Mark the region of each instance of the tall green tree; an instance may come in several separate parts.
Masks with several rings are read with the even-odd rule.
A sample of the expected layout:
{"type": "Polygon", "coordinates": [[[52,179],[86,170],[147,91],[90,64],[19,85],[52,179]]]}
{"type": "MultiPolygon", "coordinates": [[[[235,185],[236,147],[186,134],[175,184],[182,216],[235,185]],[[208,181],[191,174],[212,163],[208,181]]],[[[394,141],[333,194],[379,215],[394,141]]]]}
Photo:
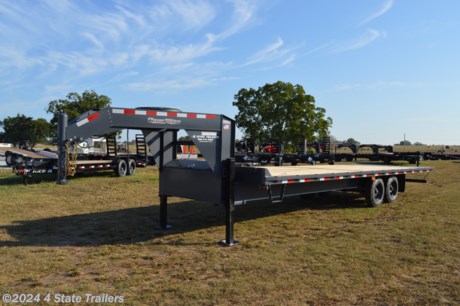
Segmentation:
{"type": "Polygon", "coordinates": [[[344,142],[345,145],[349,146],[354,145],[359,146],[360,144],[361,143],[353,138],[350,138],[345,141],[344,142]]]}
{"type": "Polygon", "coordinates": [[[50,121],[53,127],[53,139],[56,140],[57,138],[57,128],[58,116],[61,111],[67,114],[70,121],[76,118],[81,114],[85,112],[93,109],[98,110],[107,107],[111,105],[111,99],[107,96],[98,94],[94,91],[90,91],[86,90],[81,95],[75,92],[72,92],[67,95],[65,99],[61,99],[50,101],[47,110],[46,108],[47,113],[51,113],[53,116],[50,121]]]}
{"type": "Polygon", "coordinates": [[[1,123],[4,131],[3,136],[3,141],[12,143],[17,146],[26,147],[34,147],[37,143],[42,142],[47,142],[50,136],[51,128],[51,124],[47,120],[40,118],[35,120],[31,117],[26,117],[28,116],[18,114],[16,117],[8,117],[4,119],[1,123]]]}
{"type": "Polygon", "coordinates": [[[238,113],[236,116],[236,125],[243,130],[245,138],[258,142],[272,141],[276,141],[280,143],[282,147],[287,144],[297,144],[299,140],[305,138],[309,141],[314,141],[328,135],[328,131],[332,124],[332,119],[326,116],[326,109],[315,106],[315,98],[311,95],[307,94],[301,85],[295,85],[285,82],[279,81],[272,84],[267,84],[257,89],[250,88],[248,89],[243,88],[235,95],[233,105],[238,108],[238,113]]]}
{"type": "Polygon", "coordinates": [[[409,146],[413,144],[411,142],[407,140],[402,140],[404,141],[400,141],[399,145],[404,145],[409,146]]]}

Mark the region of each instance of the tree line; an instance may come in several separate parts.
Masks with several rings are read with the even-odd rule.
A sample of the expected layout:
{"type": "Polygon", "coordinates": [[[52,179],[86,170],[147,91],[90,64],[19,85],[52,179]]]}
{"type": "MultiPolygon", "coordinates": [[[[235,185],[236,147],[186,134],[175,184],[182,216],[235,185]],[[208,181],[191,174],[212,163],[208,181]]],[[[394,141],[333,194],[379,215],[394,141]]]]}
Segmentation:
{"type": "Polygon", "coordinates": [[[23,114],[18,114],[14,117],[7,117],[0,122],[0,127],[3,127],[3,132],[0,132],[0,142],[11,143],[16,146],[28,149],[33,147],[38,143],[54,144],[57,139],[57,129],[58,113],[63,112],[68,115],[69,121],[74,119],[84,112],[93,109],[100,109],[111,105],[111,99],[104,95],[100,95],[93,91],[86,90],[81,94],[74,92],[69,93],[65,99],[61,99],[50,101],[45,111],[53,116],[50,121],[42,118],[35,119],[23,114]]]}
{"type": "MultiPolygon", "coordinates": [[[[239,109],[235,118],[236,124],[243,132],[244,138],[258,143],[269,142],[278,142],[282,148],[297,143],[299,139],[308,139],[308,141],[316,141],[329,134],[329,130],[332,124],[332,119],[326,116],[326,110],[315,105],[315,98],[311,95],[307,94],[301,85],[280,81],[257,88],[242,88],[234,97],[233,105],[239,109]]],[[[0,135],[0,142],[8,142],[18,146],[32,147],[41,142],[52,143],[56,141],[58,113],[65,112],[68,116],[70,121],[78,117],[81,113],[93,109],[98,110],[111,105],[111,99],[107,96],[98,94],[94,91],[86,91],[81,94],[70,92],[65,99],[60,99],[49,102],[45,112],[52,115],[51,121],[41,118],[35,119],[19,113],[16,117],[8,117],[0,122],[0,127],[4,128],[0,135]]]]}

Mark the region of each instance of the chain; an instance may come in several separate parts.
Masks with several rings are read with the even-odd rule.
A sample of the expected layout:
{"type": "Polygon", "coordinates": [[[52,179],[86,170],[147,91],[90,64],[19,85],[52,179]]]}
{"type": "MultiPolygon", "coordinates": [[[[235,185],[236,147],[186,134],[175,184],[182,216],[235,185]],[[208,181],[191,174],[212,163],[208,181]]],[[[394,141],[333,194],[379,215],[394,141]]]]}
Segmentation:
{"type": "Polygon", "coordinates": [[[67,171],[67,175],[70,176],[74,176],[76,173],[77,153],[77,144],[74,144],[73,147],[73,152],[70,154],[69,142],[67,142],[66,145],[66,157],[67,171]]]}

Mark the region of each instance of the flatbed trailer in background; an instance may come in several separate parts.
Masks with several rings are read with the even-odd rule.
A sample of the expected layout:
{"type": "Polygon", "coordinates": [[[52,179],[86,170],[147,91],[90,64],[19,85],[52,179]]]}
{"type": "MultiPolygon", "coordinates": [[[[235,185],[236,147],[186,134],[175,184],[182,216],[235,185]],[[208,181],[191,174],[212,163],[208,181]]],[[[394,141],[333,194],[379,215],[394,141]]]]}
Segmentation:
{"type": "MultiPolygon", "coordinates": [[[[104,134],[125,128],[142,130],[159,170],[160,227],[167,230],[167,205],[168,197],[174,196],[217,204],[225,208],[226,234],[222,244],[228,246],[238,243],[234,238],[234,228],[233,213],[236,205],[259,200],[269,200],[273,202],[281,202],[285,197],[332,191],[358,191],[363,193],[369,206],[377,207],[386,202],[390,203],[396,200],[399,192],[405,191],[408,174],[429,172],[433,169],[429,167],[411,167],[351,164],[347,165],[295,166],[278,167],[274,166],[244,166],[235,164],[235,121],[223,115],[192,113],[154,108],[131,109],[110,107],[97,111],[90,111],[83,114],[76,120],[68,125],[65,114],[59,115],[59,151],[65,152],[66,143],[72,139],[104,134]],[[177,135],[180,130],[185,131],[202,155],[204,159],[180,159],[177,154],[178,140],[177,135]]],[[[67,184],[66,176],[67,162],[65,158],[59,157],[57,184],[67,184]]]]}
{"type": "MultiPolygon", "coordinates": [[[[116,150],[109,152],[108,148],[106,153],[97,155],[93,154],[76,154],[74,150],[71,152],[63,152],[65,158],[69,160],[67,167],[67,171],[72,173],[72,175],[84,173],[88,174],[103,171],[114,171],[116,175],[121,177],[134,174],[138,166],[145,166],[147,162],[147,158],[143,155],[118,154],[116,150]]],[[[29,183],[34,175],[39,174],[56,174],[58,167],[58,156],[57,152],[45,150],[37,151],[32,151],[14,148],[7,148],[3,150],[5,157],[6,165],[12,167],[13,172],[17,175],[22,176],[23,182],[25,184],[29,183]]]]}

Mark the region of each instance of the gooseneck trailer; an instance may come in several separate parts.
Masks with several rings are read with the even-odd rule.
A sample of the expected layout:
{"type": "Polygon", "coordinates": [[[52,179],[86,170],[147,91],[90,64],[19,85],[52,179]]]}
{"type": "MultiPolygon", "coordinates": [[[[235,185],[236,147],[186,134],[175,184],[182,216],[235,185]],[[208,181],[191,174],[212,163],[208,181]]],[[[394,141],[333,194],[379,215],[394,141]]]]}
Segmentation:
{"type": "Polygon", "coordinates": [[[364,192],[368,205],[375,207],[379,206],[384,202],[394,202],[400,192],[405,192],[406,174],[430,172],[433,168],[425,167],[415,167],[354,165],[279,166],[252,166],[236,165],[234,155],[235,121],[223,115],[183,112],[177,109],[143,108],[135,109],[109,107],[101,110],[87,112],[68,124],[65,114],[59,116],[59,141],[58,184],[67,184],[66,171],[67,167],[65,157],[66,143],[79,138],[86,138],[93,135],[103,135],[122,129],[132,129],[141,130],[159,169],[160,227],[167,230],[167,203],[168,197],[174,196],[217,204],[225,208],[226,234],[223,244],[229,246],[235,244],[233,214],[236,205],[259,200],[269,200],[273,202],[280,202],[287,197],[331,191],[347,190],[364,192]],[[179,159],[177,154],[178,134],[180,130],[185,131],[203,156],[200,160],[179,159]]]}

